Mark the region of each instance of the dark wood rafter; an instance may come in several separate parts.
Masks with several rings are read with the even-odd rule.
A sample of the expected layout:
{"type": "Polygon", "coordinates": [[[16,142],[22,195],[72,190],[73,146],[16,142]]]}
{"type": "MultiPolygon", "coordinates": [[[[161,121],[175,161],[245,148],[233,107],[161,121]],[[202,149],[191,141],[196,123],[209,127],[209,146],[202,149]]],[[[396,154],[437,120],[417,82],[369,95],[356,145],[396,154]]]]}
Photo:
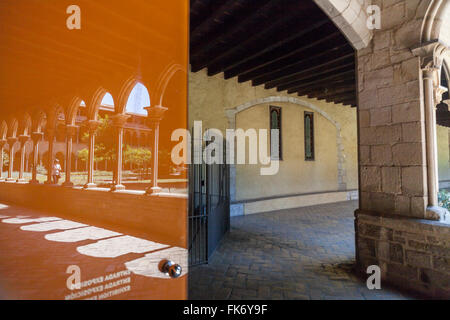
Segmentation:
{"type": "Polygon", "coordinates": [[[301,59],[289,64],[279,64],[261,68],[252,72],[239,76],[243,80],[247,77],[253,79],[252,82],[257,81],[262,83],[266,83],[303,72],[309,68],[319,66],[331,60],[344,55],[350,54],[354,55],[353,50],[349,45],[346,44],[338,47],[332,49],[334,50],[317,52],[311,56],[301,59]]]}
{"type": "Polygon", "coordinates": [[[237,77],[239,82],[251,81],[254,86],[264,85],[266,89],[275,88],[279,91],[285,91],[303,96],[356,106],[356,95],[355,54],[354,50],[340,31],[325,14],[312,0],[261,0],[257,2],[246,0],[191,0],[191,37],[190,59],[192,73],[207,68],[207,73],[211,76],[223,72],[225,79],[237,77]]]}
{"type": "Polygon", "coordinates": [[[286,47],[290,42],[294,49],[297,44],[296,40],[301,37],[301,36],[318,28],[329,22],[328,20],[315,21],[315,19],[307,18],[302,18],[308,20],[308,26],[289,38],[282,38],[278,41],[266,42],[274,38],[277,39],[277,34],[282,26],[287,29],[293,28],[292,24],[297,24],[300,17],[293,16],[295,17],[286,18],[289,20],[281,20],[269,26],[269,30],[263,30],[254,36],[249,38],[243,43],[220,54],[208,64],[208,73],[212,75],[229,70],[251,59],[255,59],[262,55],[272,51],[276,51],[280,48],[286,47]]]}

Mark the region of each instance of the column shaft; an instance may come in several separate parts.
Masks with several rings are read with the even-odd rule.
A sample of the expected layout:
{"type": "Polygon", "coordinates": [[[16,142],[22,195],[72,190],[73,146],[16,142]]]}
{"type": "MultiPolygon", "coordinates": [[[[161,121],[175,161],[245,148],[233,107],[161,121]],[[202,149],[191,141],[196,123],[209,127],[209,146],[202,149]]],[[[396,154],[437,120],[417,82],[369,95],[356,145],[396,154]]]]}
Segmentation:
{"type": "Polygon", "coordinates": [[[423,74],[425,107],[426,134],[427,162],[427,168],[428,200],[428,206],[434,207],[438,205],[438,177],[437,173],[438,167],[437,156],[436,133],[436,110],[434,101],[433,70],[424,70],[423,74]]]}
{"type": "Polygon", "coordinates": [[[7,181],[9,181],[11,182],[16,180],[12,178],[14,163],[14,146],[17,140],[17,138],[8,138],[9,150],[9,159],[8,176],[7,181]]]}

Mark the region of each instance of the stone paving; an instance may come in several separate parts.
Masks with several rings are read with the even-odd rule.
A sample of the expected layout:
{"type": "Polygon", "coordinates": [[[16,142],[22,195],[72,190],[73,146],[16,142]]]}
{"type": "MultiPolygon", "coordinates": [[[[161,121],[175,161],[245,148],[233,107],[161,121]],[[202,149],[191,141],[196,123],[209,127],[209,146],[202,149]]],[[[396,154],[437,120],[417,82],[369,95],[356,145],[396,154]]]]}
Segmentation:
{"type": "Polygon", "coordinates": [[[368,290],[363,280],[355,275],[354,268],[355,259],[354,228],[354,211],[357,207],[357,201],[346,202],[272,212],[231,218],[231,231],[225,237],[210,259],[209,264],[191,268],[189,276],[189,299],[347,299],[412,299],[412,295],[382,285],[382,290],[368,290]]]}

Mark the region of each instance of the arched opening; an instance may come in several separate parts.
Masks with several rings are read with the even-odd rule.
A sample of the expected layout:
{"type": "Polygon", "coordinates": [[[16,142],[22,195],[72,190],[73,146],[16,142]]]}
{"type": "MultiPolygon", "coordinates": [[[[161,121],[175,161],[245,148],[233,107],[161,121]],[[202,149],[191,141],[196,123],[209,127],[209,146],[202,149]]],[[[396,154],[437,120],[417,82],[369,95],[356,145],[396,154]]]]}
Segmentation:
{"type": "Polygon", "coordinates": [[[145,108],[150,106],[150,98],[149,93],[144,84],[138,82],[131,91],[126,104],[125,113],[129,116],[124,127],[123,152],[122,175],[122,183],[127,189],[138,190],[144,190],[149,187],[150,181],[152,153],[151,145],[139,144],[138,137],[143,134],[152,131],[147,119],[147,111],[145,108]]]}
{"type": "MultiPolygon", "coordinates": [[[[192,265],[208,261],[208,266],[191,269],[191,298],[200,299],[214,296],[218,291],[211,289],[200,290],[196,283],[207,274],[218,281],[214,274],[226,263],[232,270],[239,270],[238,262],[225,258],[238,255],[249,269],[236,272],[262,286],[265,280],[258,274],[276,274],[272,259],[280,261],[305,251],[315,251],[312,247],[317,245],[327,251],[325,238],[329,236],[342,245],[334,247],[333,257],[324,255],[317,264],[328,264],[332,258],[343,264],[356,264],[354,253],[354,225],[347,222],[353,219],[358,197],[357,92],[355,50],[365,48],[372,36],[366,25],[367,15],[360,2],[351,0],[340,6],[337,1],[298,1],[285,0],[253,3],[237,8],[230,13],[219,6],[201,10],[196,2],[191,8],[191,17],[189,93],[189,127],[194,131],[193,144],[201,144],[205,151],[212,143],[204,133],[209,129],[219,129],[224,137],[227,129],[235,133],[227,141],[226,159],[235,151],[229,167],[229,175],[223,174],[211,164],[192,165],[189,190],[192,201],[190,208],[190,244],[193,253],[190,257],[192,265]],[[208,236],[204,238],[208,250],[203,250],[198,240],[206,229],[208,236]],[[305,238],[308,231],[322,236],[315,237],[314,245],[305,238]],[[221,262],[215,259],[215,254],[208,260],[215,247],[220,252],[221,262]],[[290,245],[289,241],[307,243],[303,249],[290,245]],[[247,14],[245,10],[251,10],[251,18],[243,20],[238,18],[247,14]],[[242,33],[242,29],[256,30],[254,34],[242,33]],[[261,257],[261,261],[246,253],[250,251],[261,257]],[[244,155],[244,164],[238,163],[239,154],[244,155]],[[197,130],[195,121],[201,121],[202,128],[197,130]],[[220,241],[230,226],[231,233],[220,241]],[[270,256],[271,261],[265,260],[264,256],[270,256]],[[287,255],[279,254],[278,248],[287,255]]],[[[251,294],[233,295],[238,289],[231,284],[231,298],[250,298],[251,294]]],[[[290,285],[283,275],[278,279],[286,289],[290,285]]],[[[275,281],[276,276],[267,276],[275,281]]]]}
{"type": "Polygon", "coordinates": [[[450,210],[450,130],[450,114],[449,107],[450,103],[449,92],[449,79],[450,74],[447,66],[444,62],[440,74],[440,87],[442,91],[439,102],[436,109],[436,133],[438,157],[438,172],[439,190],[438,201],[440,206],[450,210]]]}
{"type": "MultiPolygon", "coordinates": [[[[71,156],[70,161],[70,166],[71,176],[70,181],[76,186],[81,186],[85,184],[87,180],[87,162],[83,157],[79,158],[78,153],[87,148],[87,137],[88,131],[85,124],[89,117],[89,111],[85,101],[77,98],[75,108],[70,112],[72,112],[71,126],[75,126],[71,129],[72,149],[70,152],[71,156]]],[[[68,137],[68,127],[66,124],[66,140],[68,137]]],[[[67,148],[63,159],[67,159],[68,155],[67,154],[67,148]]]]}

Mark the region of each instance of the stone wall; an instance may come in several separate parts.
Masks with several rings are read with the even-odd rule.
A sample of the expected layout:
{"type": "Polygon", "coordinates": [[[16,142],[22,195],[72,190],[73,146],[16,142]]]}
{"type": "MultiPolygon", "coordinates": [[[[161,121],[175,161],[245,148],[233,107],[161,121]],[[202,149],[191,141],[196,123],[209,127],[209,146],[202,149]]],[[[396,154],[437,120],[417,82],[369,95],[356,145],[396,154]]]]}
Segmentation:
{"type": "Polygon", "coordinates": [[[450,298],[450,230],[449,226],[441,223],[424,220],[401,218],[394,216],[376,214],[364,211],[357,211],[355,224],[356,232],[356,244],[358,263],[362,273],[371,265],[376,265],[380,267],[382,272],[382,284],[387,283],[412,290],[435,298],[450,298]]]}
{"type": "MultiPolygon", "coordinates": [[[[438,66],[424,64],[424,61],[440,61],[436,57],[437,52],[426,47],[419,50],[414,49],[423,46],[421,32],[430,1],[394,0],[375,0],[371,2],[381,7],[381,30],[375,30],[372,40],[368,47],[358,51],[358,90],[360,197],[360,208],[355,212],[356,246],[356,256],[360,271],[364,273],[368,265],[381,266],[383,281],[434,297],[450,298],[450,225],[443,222],[431,221],[439,218],[431,210],[427,210],[429,203],[436,200],[427,190],[435,186],[428,183],[428,177],[432,182],[436,172],[430,169],[434,166],[434,140],[427,141],[425,132],[433,133],[434,125],[426,125],[426,113],[433,115],[433,84],[430,75],[438,66]]],[[[441,139],[441,153],[448,150],[448,135],[446,143],[442,130],[436,129],[441,139]]],[[[448,157],[442,154],[441,167],[448,157]]],[[[444,169],[441,175],[447,175],[444,169]]]]}
{"type": "Polygon", "coordinates": [[[277,91],[276,88],[267,90],[262,86],[253,87],[250,82],[238,83],[237,79],[224,79],[222,74],[208,77],[205,69],[195,73],[189,72],[189,126],[192,127],[194,120],[203,121],[203,128],[218,128],[224,133],[226,128],[242,128],[269,129],[269,105],[282,107],[282,122],[283,156],[278,174],[273,176],[260,176],[260,165],[239,165],[233,171],[231,184],[236,186],[233,200],[240,201],[290,195],[296,195],[314,192],[327,192],[341,190],[353,190],[358,188],[357,153],[356,108],[295,95],[277,91]],[[303,111],[315,112],[315,135],[316,161],[305,161],[304,150],[303,111]]]}
{"type": "Polygon", "coordinates": [[[368,47],[358,51],[359,126],[360,164],[360,209],[372,210],[421,218],[425,217],[427,197],[424,116],[421,90],[422,86],[420,74],[420,59],[411,52],[410,46],[417,45],[413,36],[413,30],[420,26],[421,20],[416,16],[417,8],[409,1],[376,1],[382,9],[382,29],[375,32],[372,41],[368,47]]]}
{"type": "Polygon", "coordinates": [[[449,138],[450,132],[449,128],[437,125],[437,134],[438,156],[438,166],[439,182],[440,188],[446,188],[450,187],[450,145],[449,138]]]}

